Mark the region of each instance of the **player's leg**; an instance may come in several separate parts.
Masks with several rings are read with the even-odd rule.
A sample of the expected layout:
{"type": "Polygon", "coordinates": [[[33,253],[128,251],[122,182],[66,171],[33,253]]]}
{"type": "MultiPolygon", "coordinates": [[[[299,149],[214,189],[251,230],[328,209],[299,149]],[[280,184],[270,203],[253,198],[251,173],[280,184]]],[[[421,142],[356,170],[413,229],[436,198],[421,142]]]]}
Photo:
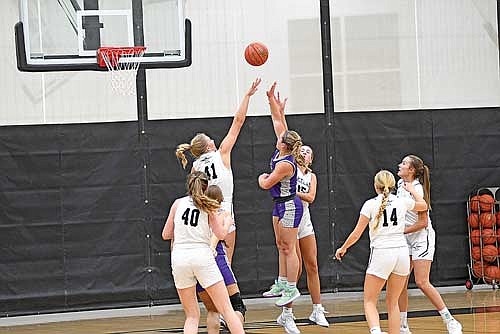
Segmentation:
{"type": "Polygon", "coordinates": [[[462,334],[462,327],[460,323],[453,317],[447,308],[441,296],[435,287],[431,283],[429,279],[432,261],[428,260],[414,260],[414,271],[416,284],[427,297],[439,312],[442,318],[445,323],[450,334],[462,334]]]}
{"type": "Polygon", "coordinates": [[[400,329],[400,322],[398,302],[399,297],[401,293],[405,286],[407,276],[403,276],[392,273],[389,277],[387,281],[386,292],[386,300],[388,316],[388,323],[389,333],[399,333],[400,329]]]}
{"type": "Polygon", "coordinates": [[[377,308],[377,304],[380,293],[387,280],[368,273],[365,275],[364,290],[364,307],[365,315],[371,334],[381,334],[379,314],[377,308]]]}
{"type": "Polygon", "coordinates": [[[273,211],[273,228],[275,236],[276,245],[278,252],[278,276],[274,283],[269,290],[264,292],[263,295],[265,297],[276,297],[280,296],[287,285],[288,281],[287,279],[286,266],[286,258],[281,251],[280,243],[279,224],[279,217],[275,216],[273,211]]]}
{"type": "Polygon", "coordinates": [[[297,234],[298,228],[293,226],[293,222],[291,227],[284,225],[281,220],[279,225],[280,247],[280,251],[285,258],[287,279],[288,283],[286,289],[283,291],[282,296],[276,303],[277,306],[283,306],[291,302],[300,296],[300,293],[297,288],[297,277],[299,261],[297,255],[296,250],[297,234]]]}
{"type": "Polygon", "coordinates": [[[298,269],[297,278],[297,282],[299,281],[302,274],[303,261],[302,254],[300,247],[300,239],[297,239],[296,246],[296,251],[299,262],[298,269]]]}
{"type": "Polygon", "coordinates": [[[182,289],[177,289],[178,294],[185,313],[186,318],[184,326],[184,333],[189,334],[198,333],[198,328],[200,316],[200,311],[196,295],[196,291],[195,286],[182,289]]]}
{"type": "Polygon", "coordinates": [[[238,286],[237,283],[233,283],[235,284],[228,285],[226,286],[232,307],[236,314],[242,324],[244,324],[244,320],[245,316],[246,308],[240,294],[240,291],[238,286]]]}
{"type": "Polygon", "coordinates": [[[318,266],[317,261],[317,246],[314,232],[300,239],[299,238],[300,249],[306,272],[308,289],[313,303],[313,309],[309,319],[319,325],[327,327],[330,325],[323,314],[327,313],[321,303],[321,291],[318,266]]]}
{"type": "Polygon", "coordinates": [[[408,301],[408,284],[411,273],[413,269],[413,263],[411,255],[410,258],[410,274],[406,276],[405,285],[399,297],[398,302],[399,309],[400,313],[400,334],[411,334],[409,327],[407,315],[409,302],[408,301]]]}
{"type": "Polygon", "coordinates": [[[218,334],[220,331],[220,327],[219,314],[216,308],[207,292],[204,290],[198,292],[198,295],[202,301],[204,305],[207,310],[207,317],[206,321],[207,325],[207,334],[218,334]]]}
{"type": "Polygon", "coordinates": [[[231,332],[239,334],[244,333],[243,326],[238,317],[233,309],[230,301],[228,292],[222,280],[210,286],[205,288],[217,309],[223,316],[231,332]]]}

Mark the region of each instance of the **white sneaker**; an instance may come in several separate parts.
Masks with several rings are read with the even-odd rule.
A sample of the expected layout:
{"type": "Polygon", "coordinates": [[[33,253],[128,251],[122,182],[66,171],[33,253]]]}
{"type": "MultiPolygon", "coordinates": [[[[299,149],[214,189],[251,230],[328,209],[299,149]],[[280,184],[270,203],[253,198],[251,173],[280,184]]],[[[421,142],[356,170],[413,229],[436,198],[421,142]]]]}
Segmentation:
{"type": "Polygon", "coordinates": [[[462,334],[462,326],[456,319],[452,319],[446,323],[447,329],[449,334],[462,334]]]}
{"type": "Polygon", "coordinates": [[[329,327],[329,324],[324,314],[328,313],[324,308],[323,306],[313,309],[313,310],[309,318],[309,320],[315,323],[320,326],[327,327],[329,327]]]}
{"type": "Polygon", "coordinates": [[[408,326],[401,325],[400,328],[400,334],[411,334],[411,331],[410,331],[408,326]]]}
{"type": "Polygon", "coordinates": [[[294,320],[295,320],[293,313],[287,314],[286,315],[283,311],[277,319],[277,323],[281,326],[284,327],[286,333],[289,334],[299,334],[301,333],[299,329],[297,327],[294,320]]]}

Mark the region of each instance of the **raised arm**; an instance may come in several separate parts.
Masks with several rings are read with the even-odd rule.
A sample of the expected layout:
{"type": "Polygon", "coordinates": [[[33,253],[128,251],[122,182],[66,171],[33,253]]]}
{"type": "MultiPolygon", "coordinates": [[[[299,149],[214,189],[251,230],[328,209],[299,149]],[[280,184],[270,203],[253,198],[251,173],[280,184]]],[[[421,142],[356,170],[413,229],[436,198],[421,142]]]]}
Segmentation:
{"type": "Polygon", "coordinates": [[[309,192],[305,193],[299,192],[297,192],[297,196],[302,200],[308,203],[312,203],[315,199],[317,186],[317,181],[316,176],[315,174],[311,172],[311,180],[309,188],[309,192]]]}
{"type": "Polygon", "coordinates": [[[165,240],[173,239],[174,235],[174,219],[176,211],[178,204],[178,200],[175,200],[170,209],[170,211],[165,223],[162,233],[162,237],[164,241],[165,240]]]}
{"type": "Polygon", "coordinates": [[[230,169],[230,155],[239,135],[241,129],[244,123],[248,109],[250,98],[257,91],[258,87],[261,82],[261,78],[257,78],[253,83],[243,98],[239,107],[234,117],[230,128],[227,134],[220,144],[219,149],[221,156],[226,167],[230,169]]]}
{"type": "Polygon", "coordinates": [[[368,225],[369,221],[369,218],[361,214],[360,215],[356,226],[347,239],[341,247],[336,250],[335,257],[339,260],[343,259],[342,258],[350,247],[356,243],[362,235],[364,231],[368,225]]]}
{"type": "Polygon", "coordinates": [[[284,103],[283,106],[283,114],[281,111],[281,107],[280,103],[275,95],[276,81],[270,88],[266,93],[268,97],[273,125],[274,130],[277,138],[287,129],[286,121],[284,121],[284,103]]]}
{"type": "Polygon", "coordinates": [[[280,109],[280,114],[282,121],[283,124],[285,128],[285,130],[288,130],[288,128],[285,115],[285,109],[288,98],[284,98],[284,99],[285,100],[281,101],[279,92],[277,92],[277,101],[279,105],[280,109]]]}

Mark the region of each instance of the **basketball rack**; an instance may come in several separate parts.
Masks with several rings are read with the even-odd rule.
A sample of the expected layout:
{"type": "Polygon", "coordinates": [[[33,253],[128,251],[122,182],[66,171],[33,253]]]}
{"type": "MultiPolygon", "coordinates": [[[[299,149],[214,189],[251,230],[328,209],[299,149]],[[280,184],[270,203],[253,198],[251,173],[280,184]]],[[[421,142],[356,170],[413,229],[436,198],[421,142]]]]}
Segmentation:
{"type": "Polygon", "coordinates": [[[483,282],[491,285],[493,289],[500,288],[500,222],[498,218],[500,215],[500,187],[497,186],[479,188],[468,196],[467,203],[467,219],[470,261],[467,265],[469,278],[465,283],[466,288],[470,290],[474,287],[473,278],[476,278],[476,284],[483,282]],[[491,227],[493,235],[489,235],[488,238],[495,237],[494,243],[489,242],[487,244],[483,238],[483,231],[490,228],[482,227],[481,214],[490,213],[496,218],[491,227]],[[491,245],[497,248],[497,255],[495,261],[487,261],[483,255],[483,250],[486,245],[491,245]],[[483,195],[489,195],[493,197],[490,210],[481,210],[481,196],[483,195]],[[478,229],[471,227],[469,220],[472,215],[477,215],[478,223],[478,229]],[[480,247],[479,259],[474,259],[473,251],[473,247],[480,247]],[[494,277],[491,277],[490,272],[495,272],[498,274],[494,277]],[[492,270],[487,268],[493,268],[497,268],[492,270]]]}

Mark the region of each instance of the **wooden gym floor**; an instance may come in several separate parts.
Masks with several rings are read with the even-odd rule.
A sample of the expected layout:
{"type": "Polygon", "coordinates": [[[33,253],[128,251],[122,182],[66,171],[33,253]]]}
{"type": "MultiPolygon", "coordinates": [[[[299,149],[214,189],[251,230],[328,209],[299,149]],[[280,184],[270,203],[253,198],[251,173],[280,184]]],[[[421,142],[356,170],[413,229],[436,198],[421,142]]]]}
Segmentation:
{"type": "MultiPolygon", "coordinates": [[[[134,314],[133,310],[108,311],[80,312],[76,313],[45,316],[34,316],[10,318],[0,318],[0,334],[145,334],[182,333],[184,315],[180,305],[162,307],[144,308],[134,314]],[[71,318],[102,317],[98,319],[64,321],[71,318]],[[124,312],[129,312],[126,317],[124,312]]],[[[493,290],[488,286],[477,286],[470,292],[461,287],[439,289],[449,308],[463,326],[463,333],[500,333],[500,290],[493,290]]],[[[331,324],[329,328],[323,328],[312,324],[307,320],[311,310],[310,296],[301,296],[294,304],[294,313],[297,319],[296,323],[303,334],[341,333],[356,334],[360,333],[367,334],[368,330],[363,314],[362,293],[336,293],[322,295],[324,308],[330,313],[326,315],[331,324]]],[[[417,290],[411,290],[410,295],[409,323],[413,334],[448,333],[442,321],[430,302],[417,290]]],[[[251,299],[246,301],[248,310],[245,325],[246,333],[264,334],[285,333],[275,320],[281,311],[273,305],[273,299],[251,299]]],[[[383,296],[378,304],[382,319],[386,318],[383,296]]],[[[200,324],[200,333],[206,333],[204,326],[204,313],[202,308],[202,320],[200,324]]],[[[381,326],[386,329],[386,321],[382,320],[381,326]]]]}

